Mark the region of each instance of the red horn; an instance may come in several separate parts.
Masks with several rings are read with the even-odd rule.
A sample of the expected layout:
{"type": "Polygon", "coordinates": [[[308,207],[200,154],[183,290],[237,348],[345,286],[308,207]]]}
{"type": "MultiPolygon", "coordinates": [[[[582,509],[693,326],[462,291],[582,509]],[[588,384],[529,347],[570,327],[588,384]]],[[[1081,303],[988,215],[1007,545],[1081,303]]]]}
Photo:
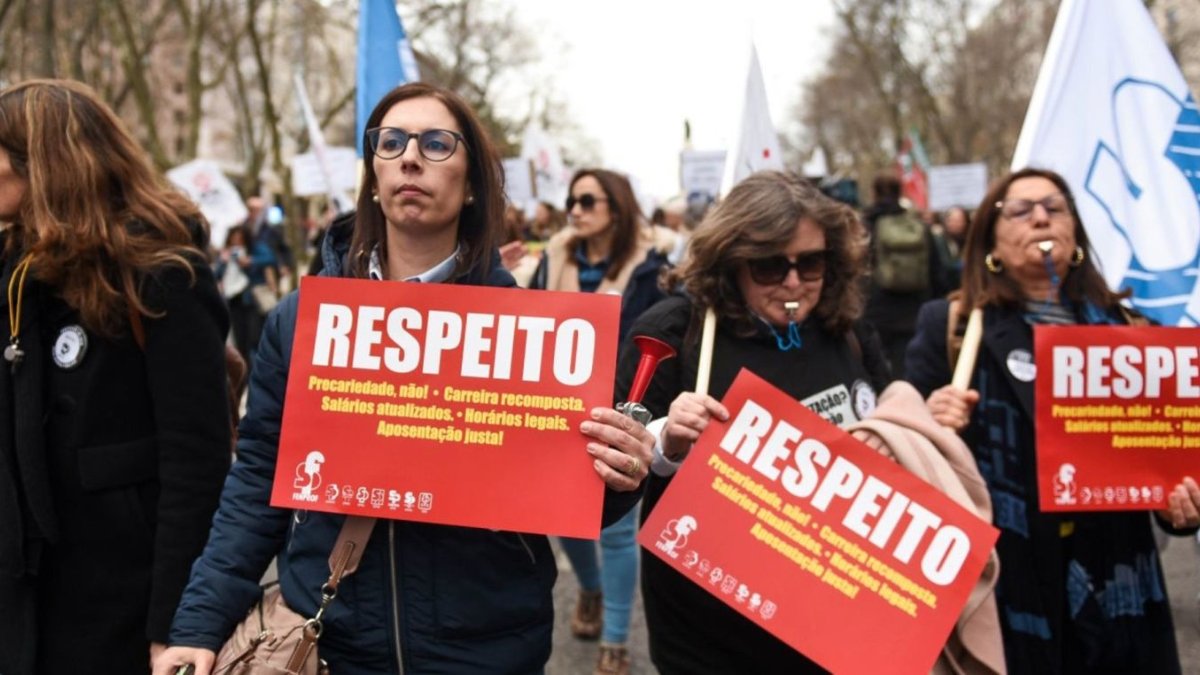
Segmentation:
{"type": "Polygon", "coordinates": [[[635,376],[629,394],[627,402],[639,404],[657,368],[660,361],[676,356],[676,350],[664,341],[644,335],[639,335],[632,338],[640,351],[641,355],[635,376]]]}

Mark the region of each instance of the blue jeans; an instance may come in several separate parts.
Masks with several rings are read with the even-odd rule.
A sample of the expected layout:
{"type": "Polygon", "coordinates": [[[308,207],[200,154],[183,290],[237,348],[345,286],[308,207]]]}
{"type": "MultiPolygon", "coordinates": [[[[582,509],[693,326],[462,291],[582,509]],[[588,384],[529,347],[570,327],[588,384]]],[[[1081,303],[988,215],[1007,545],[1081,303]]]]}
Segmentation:
{"type": "Polygon", "coordinates": [[[601,531],[599,544],[602,561],[597,559],[597,540],[568,538],[561,538],[560,542],[572,565],[583,590],[603,592],[603,624],[601,641],[620,644],[627,642],[631,614],[638,573],[638,553],[636,539],[638,509],[636,505],[624,517],[601,531]]]}

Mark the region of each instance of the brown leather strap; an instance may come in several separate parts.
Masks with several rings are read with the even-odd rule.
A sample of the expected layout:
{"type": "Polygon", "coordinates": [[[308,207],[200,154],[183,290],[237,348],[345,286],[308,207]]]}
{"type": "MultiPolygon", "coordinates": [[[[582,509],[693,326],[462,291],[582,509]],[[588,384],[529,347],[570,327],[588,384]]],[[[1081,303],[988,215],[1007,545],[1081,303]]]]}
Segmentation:
{"type": "Polygon", "coordinates": [[[302,627],[302,636],[300,642],[292,653],[286,665],[284,672],[291,673],[303,673],[305,665],[316,646],[319,635],[311,624],[302,627]]]}
{"type": "Polygon", "coordinates": [[[336,589],[341,579],[354,573],[357,569],[370,536],[378,519],[358,516],[347,516],[340,531],[329,560],[329,566],[331,574],[327,584],[332,589],[336,589]]]}

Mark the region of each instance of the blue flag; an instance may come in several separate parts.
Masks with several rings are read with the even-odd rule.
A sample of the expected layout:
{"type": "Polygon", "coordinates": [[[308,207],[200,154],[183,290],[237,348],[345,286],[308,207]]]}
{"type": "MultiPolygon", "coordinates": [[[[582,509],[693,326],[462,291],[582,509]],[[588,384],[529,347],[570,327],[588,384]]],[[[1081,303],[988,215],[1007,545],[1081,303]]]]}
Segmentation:
{"type": "Polygon", "coordinates": [[[419,80],[417,65],[409,41],[403,28],[393,0],[361,0],[358,34],[356,109],[356,147],[360,157],[367,118],[374,107],[385,94],[400,84],[419,80]]]}

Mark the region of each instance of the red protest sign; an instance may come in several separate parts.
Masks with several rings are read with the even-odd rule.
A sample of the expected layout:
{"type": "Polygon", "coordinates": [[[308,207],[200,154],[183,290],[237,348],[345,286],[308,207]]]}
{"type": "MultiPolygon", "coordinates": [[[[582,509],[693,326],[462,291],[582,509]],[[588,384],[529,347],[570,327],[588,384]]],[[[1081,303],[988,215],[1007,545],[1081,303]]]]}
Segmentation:
{"type": "Polygon", "coordinates": [[[611,406],[617,344],[619,300],[616,296],[435,284],[397,283],[343,279],[306,278],[303,282],[286,395],[276,473],[271,502],[275,506],[476,527],[581,537],[598,537],[604,484],[595,472],[579,425],[593,406],[611,406]]]}
{"type": "Polygon", "coordinates": [[[742,370],[722,401],[732,414],[729,423],[712,421],[644,524],[639,537],[640,543],[682,574],[789,645],[833,672],[928,673],[983,568],[999,532],[940,493],[746,370],[742,370]]]}
{"type": "Polygon", "coordinates": [[[1035,326],[1035,362],[1039,370],[1035,385],[1036,449],[1040,508],[1045,511],[1141,510],[1167,508],[1167,494],[1187,475],[1196,476],[1200,462],[1200,362],[1194,329],[1167,327],[1095,326],[1035,326]]]}

